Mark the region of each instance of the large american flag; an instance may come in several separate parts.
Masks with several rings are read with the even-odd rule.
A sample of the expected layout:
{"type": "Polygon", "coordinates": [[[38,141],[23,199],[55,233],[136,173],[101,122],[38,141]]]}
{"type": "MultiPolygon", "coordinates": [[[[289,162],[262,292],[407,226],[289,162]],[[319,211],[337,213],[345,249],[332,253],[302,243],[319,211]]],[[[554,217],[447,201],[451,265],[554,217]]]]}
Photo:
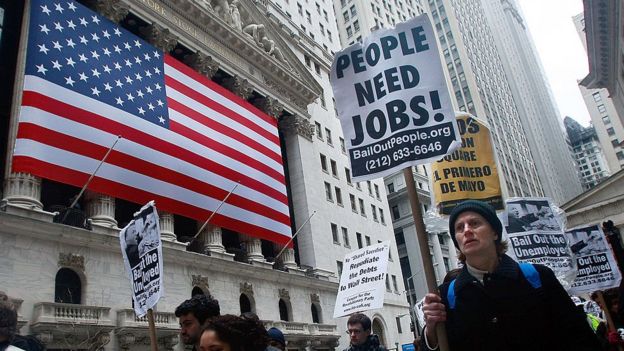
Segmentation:
{"type": "Polygon", "coordinates": [[[71,1],[32,0],[24,90],[13,162],[13,172],[26,172],[57,181],[82,187],[117,137],[122,137],[90,185],[91,190],[141,204],[154,199],[160,209],[202,221],[206,220],[236,184],[241,183],[214,217],[212,223],[238,232],[284,244],[290,239],[291,230],[277,122],[245,101],[127,31],[79,4],[71,1]]]}

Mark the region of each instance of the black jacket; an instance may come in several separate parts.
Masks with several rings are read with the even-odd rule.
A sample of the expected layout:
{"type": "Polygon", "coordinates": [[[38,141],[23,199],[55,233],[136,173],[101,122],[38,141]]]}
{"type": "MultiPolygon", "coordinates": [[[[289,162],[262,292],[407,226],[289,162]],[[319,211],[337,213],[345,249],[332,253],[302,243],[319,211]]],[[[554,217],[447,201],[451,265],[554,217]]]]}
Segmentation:
{"type": "MultiPolygon", "coordinates": [[[[533,288],[523,275],[517,263],[504,254],[497,268],[493,273],[484,275],[483,284],[467,272],[466,266],[456,279],[455,286],[456,305],[453,310],[449,310],[447,298],[448,284],[441,285],[440,292],[443,302],[446,306],[447,318],[446,327],[451,351],[475,350],[484,351],[528,351],[546,350],[551,351],[599,350],[600,346],[593,332],[583,316],[575,308],[573,303],[550,269],[541,265],[534,265],[541,278],[542,288],[533,288]]],[[[428,350],[423,340],[423,349],[428,350]]]]}
{"type": "Polygon", "coordinates": [[[386,349],[382,346],[380,344],[378,336],[374,334],[372,334],[368,336],[367,340],[364,344],[358,345],[351,345],[346,349],[343,351],[386,351],[386,349]]]}

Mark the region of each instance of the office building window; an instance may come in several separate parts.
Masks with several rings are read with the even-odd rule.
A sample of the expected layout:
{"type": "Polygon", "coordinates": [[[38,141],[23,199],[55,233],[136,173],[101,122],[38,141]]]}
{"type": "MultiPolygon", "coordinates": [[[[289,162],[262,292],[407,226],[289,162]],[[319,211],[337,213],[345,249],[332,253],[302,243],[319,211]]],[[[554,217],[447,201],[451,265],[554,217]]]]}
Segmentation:
{"type": "Polygon", "coordinates": [[[327,173],[328,172],[327,163],[327,159],[325,155],[321,154],[320,155],[320,159],[322,170],[327,173]]]}
{"type": "Polygon", "coordinates": [[[331,222],[331,227],[332,237],[334,244],[340,244],[338,231],[338,227],[336,224],[332,223],[331,222]]]}
{"type": "Polygon", "coordinates": [[[333,202],[333,198],[331,186],[328,182],[324,182],[325,186],[326,197],[327,201],[333,202]]]}
{"type": "Polygon", "coordinates": [[[344,227],[341,227],[343,240],[343,243],[345,247],[350,247],[350,245],[348,233],[348,229],[344,227]]]}
{"type": "Polygon", "coordinates": [[[341,206],[343,206],[343,203],[341,189],[339,187],[335,187],[336,203],[341,206]]]}

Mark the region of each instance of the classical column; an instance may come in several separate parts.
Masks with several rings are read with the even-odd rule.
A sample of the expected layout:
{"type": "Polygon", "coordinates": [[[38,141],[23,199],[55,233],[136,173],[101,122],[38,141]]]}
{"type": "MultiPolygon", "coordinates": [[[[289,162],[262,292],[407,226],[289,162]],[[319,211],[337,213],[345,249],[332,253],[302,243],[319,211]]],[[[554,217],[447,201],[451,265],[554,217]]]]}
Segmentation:
{"type": "MultiPolygon", "coordinates": [[[[204,253],[209,254],[210,252],[223,253],[226,251],[222,243],[222,234],[221,227],[211,225],[207,225],[200,234],[200,238],[204,244],[204,253]]],[[[200,222],[197,224],[201,226],[200,222]]]]}
{"type": "Polygon", "coordinates": [[[41,178],[32,175],[27,173],[10,173],[5,182],[5,200],[14,205],[31,209],[37,209],[41,210],[44,207],[40,201],[41,191],[41,178]]]}
{"type": "Polygon", "coordinates": [[[204,54],[199,51],[193,54],[185,56],[184,61],[187,65],[200,73],[210,79],[211,79],[218,70],[220,66],[212,57],[204,54]]]}
{"type": "Polygon", "coordinates": [[[254,101],[254,105],[267,114],[273,118],[278,119],[282,113],[284,108],[282,104],[276,99],[271,97],[262,97],[254,101]]]}
{"type": "MultiPolygon", "coordinates": [[[[280,257],[275,259],[278,261],[282,263],[285,268],[292,269],[297,269],[299,268],[295,260],[295,253],[293,248],[285,248],[280,257]]],[[[277,255],[284,247],[283,245],[275,244],[274,245],[274,247],[277,255]]]]}
{"type": "Polygon", "coordinates": [[[315,132],[315,126],[307,119],[301,116],[294,115],[292,116],[288,116],[282,117],[279,121],[279,127],[284,133],[288,134],[299,135],[305,138],[311,142],[315,132]]]}
{"type": "Polygon", "coordinates": [[[241,238],[245,243],[247,255],[249,260],[255,261],[266,262],[262,252],[261,240],[257,238],[246,235],[241,235],[241,238]]]}
{"type": "Polygon", "coordinates": [[[115,198],[110,196],[90,191],[86,191],[87,209],[87,216],[90,218],[92,225],[97,225],[112,228],[117,226],[117,222],[115,219],[115,198]]]}
{"type": "Polygon", "coordinates": [[[446,270],[445,269],[443,256],[440,243],[439,238],[437,233],[430,233],[429,237],[433,247],[433,252],[434,258],[437,263],[437,267],[434,267],[436,271],[440,281],[437,283],[441,283],[446,274],[446,270]]]}
{"type": "Polygon", "coordinates": [[[145,37],[148,42],[154,46],[166,52],[170,51],[177,45],[178,41],[176,37],[166,28],[156,23],[154,23],[146,27],[141,28],[140,31],[145,37]]]}
{"type": "Polygon", "coordinates": [[[161,238],[165,240],[171,241],[175,241],[177,237],[174,232],[174,216],[172,213],[161,211],[159,214],[159,223],[161,234],[161,238]]]}
{"type": "Polygon", "coordinates": [[[128,15],[129,11],[129,7],[120,0],[97,0],[95,4],[95,8],[98,13],[103,16],[115,23],[118,23],[128,15]]]}
{"type": "Polygon", "coordinates": [[[450,235],[449,233],[446,233],[447,237],[448,247],[450,263],[450,268],[453,269],[458,268],[459,263],[457,257],[457,250],[454,245],[453,241],[451,240],[450,235]]]}
{"type": "Polygon", "coordinates": [[[240,97],[246,100],[252,95],[253,89],[249,83],[247,79],[242,78],[239,76],[235,76],[233,77],[224,79],[223,84],[224,87],[240,97]]]}

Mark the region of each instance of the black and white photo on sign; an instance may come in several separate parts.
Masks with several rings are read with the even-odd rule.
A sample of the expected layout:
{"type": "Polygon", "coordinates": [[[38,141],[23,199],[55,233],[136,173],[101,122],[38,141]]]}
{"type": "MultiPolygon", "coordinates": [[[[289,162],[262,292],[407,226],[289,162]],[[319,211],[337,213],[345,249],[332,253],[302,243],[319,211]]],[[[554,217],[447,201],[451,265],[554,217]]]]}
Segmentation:
{"type": "Polygon", "coordinates": [[[557,220],[548,200],[520,200],[507,203],[506,211],[507,215],[507,223],[506,228],[507,233],[513,233],[531,231],[562,231],[561,226],[557,220]]]}
{"type": "Polygon", "coordinates": [[[603,239],[600,231],[596,230],[574,230],[569,232],[568,233],[572,252],[578,256],[582,256],[606,252],[608,250],[606,240],[603,239]]]}

